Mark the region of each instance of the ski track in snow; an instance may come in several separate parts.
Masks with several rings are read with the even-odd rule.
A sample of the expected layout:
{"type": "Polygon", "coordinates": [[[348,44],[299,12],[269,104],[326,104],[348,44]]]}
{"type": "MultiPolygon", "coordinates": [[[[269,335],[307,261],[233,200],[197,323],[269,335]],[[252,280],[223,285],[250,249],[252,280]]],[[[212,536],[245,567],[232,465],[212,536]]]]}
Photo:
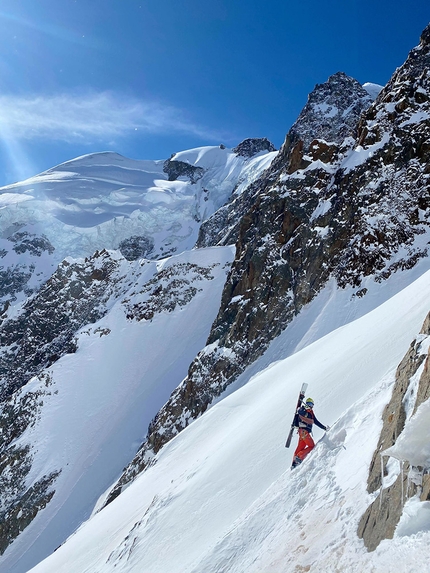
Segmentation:
{"type": "MultiPolygon", "coordinates": [[[[169,443],[159,454],[157,463],[141,475],[120,497],[86,523],[57,551],[33,569],[31,573],[245,573],[363,573],[414,573],[428,570],[428,547],[430,535],[425,512],[421,512],[422,527],[406,527],[391,540],[382,542],[375,552],[369,554],[356,534],[359,519],[374,497],[366,492],[367,472],[382,424],[381,413],[390,396],[397,366],[420,328],[429,309],[430,275],[429,271],[412,284],[373,311],[254,375],[248,383],[218,403],[169,443]],[[287,451],[284,445],[298,390],[303,382],[309,382],[308,392],[315,400],[315,411],[321,421],[333,427],[299,468],[289,471],[294,445],[287,451]]],[[[413,526],[416,509],[411,501],[408,506],[413,526]]],[[[315,434],[318,440],[324,434],[316,429],[315,434]]]]}

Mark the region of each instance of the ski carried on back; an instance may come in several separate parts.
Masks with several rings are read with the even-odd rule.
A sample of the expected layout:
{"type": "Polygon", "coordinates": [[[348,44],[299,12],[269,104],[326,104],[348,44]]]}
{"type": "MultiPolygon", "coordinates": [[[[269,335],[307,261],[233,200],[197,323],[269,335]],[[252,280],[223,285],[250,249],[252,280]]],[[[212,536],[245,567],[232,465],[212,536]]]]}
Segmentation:
{"type": "Polygon", "coordinates": [[[287,448],[290,446],[295,427],[299,426],[298,425],[298,411],[303,401],[308,384],[307,383],[303,383],[299,395],[292,424],[287,439],[285,446],[287,448]]]}

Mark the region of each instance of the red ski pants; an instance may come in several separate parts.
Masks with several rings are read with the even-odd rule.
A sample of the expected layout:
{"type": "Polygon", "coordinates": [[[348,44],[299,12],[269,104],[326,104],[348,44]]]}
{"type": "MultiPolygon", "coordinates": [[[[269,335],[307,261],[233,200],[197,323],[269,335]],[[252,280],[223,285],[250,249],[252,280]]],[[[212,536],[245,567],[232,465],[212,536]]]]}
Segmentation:
{"type": "Polygon", "coordinates": [[[305,458],[315,446],[314,440],[308,431],[304,429],[299,429],[299,439],[297,447],[294,453],[294,457],[298,456],[297,457],[303,461],[305,458]]]}

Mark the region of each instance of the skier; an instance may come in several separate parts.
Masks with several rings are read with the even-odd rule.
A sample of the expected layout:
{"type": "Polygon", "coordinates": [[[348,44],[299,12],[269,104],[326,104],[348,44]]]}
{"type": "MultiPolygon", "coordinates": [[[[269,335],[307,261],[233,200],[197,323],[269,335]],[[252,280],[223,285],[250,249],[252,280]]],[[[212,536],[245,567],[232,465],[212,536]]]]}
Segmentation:
{"type": "Polygon", "coordinates": [[[329,427],[322,424],[316,417],[313,411],[314,402],[312,398],[307,398],[304,404],[300,408],[297,413],[298,417],[298,427],[299,439],[297,447],[294,453],[291,469],[293,469],[301,463],[314,447],[315,443],[311,435],[312,427],[314,423],[323,430],[328,431],[329,427]]]}

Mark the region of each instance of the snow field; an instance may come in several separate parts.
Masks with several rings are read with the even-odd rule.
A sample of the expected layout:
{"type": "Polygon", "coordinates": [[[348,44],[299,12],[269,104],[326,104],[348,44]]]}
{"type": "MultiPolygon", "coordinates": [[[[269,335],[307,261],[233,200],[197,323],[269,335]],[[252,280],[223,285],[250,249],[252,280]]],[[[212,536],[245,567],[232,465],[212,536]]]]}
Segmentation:
{"type": "MultiPolygon", "coordinates": [[[[366,492],[368,466],[379,436],[382,410],[389,398],[397,366],[419,330],[429,309],[430,273],[426,273],[407,288],[363,317],[329,334],[284,360],[279,360],[255,375],[248,383],[219,402],[166,446],[157,457],[157,463],[140,476],[119,498],[85,524],[57,551],[33,569],[32,573],[108,573],[112,572],[143,573],[299,573],[360,573],[367,571],[378,573],[410,573],[427,568],[429,532],[413,529],[414,535],[397,535],[392,541],[384,541],[373,554],[368,554],[356,532],[359,519],[373,497],[366,492]],[[315,400],[315,411],[321,421],[334,426],[303,464],[293,472],[289,470],[293,451],[284,446],[298,390],[303,382],[309,382],[308,392],[315,400]]],[[[320,439],[322,432],[316,428],[315,437],[320,439]]]]}

